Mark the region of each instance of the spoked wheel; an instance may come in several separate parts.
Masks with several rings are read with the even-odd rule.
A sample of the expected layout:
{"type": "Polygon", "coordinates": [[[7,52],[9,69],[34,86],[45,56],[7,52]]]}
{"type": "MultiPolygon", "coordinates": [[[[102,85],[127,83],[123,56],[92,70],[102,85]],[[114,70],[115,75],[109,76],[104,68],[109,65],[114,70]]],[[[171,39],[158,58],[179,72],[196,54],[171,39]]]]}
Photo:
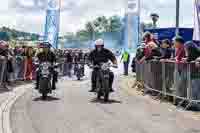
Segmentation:
{"type": "Polygon", "coordinates": [[[42,96],[42,100],[46,100],[47,98],[47,93],[43,93],[42,96]]]}
{"type": "Polygon", "coordinates": [[[97,94],[97,99],[100,100],[102,95],[100,90],[97,94]]]}
{"type": "Polygon", "coordinates": [[[109,86],[109,80],[105,80],[104,83],[104,92],[105,90],[104,97],[104,101],[107,102],[109,101],[109,95],[110,91],[109,86]]]}
{"type": "Polygon", "coordinates": [[[104,100],[106,102],[110,101],[109,100],[109,93],[105,93],[104,100]]]}
{"type": "Polygon", "coordinates": [[[47,96],[49,92],[48,88],[51,88],[50,85],[51,87],[51,84],[49,80],[47,79],[41,79],[40,82],[40,92],[42,95],[42,99],[45,100],[46,100],[47,96]]]}
{"type": "Polygon", "coordinates": [[[100,82],[101,81],[97,80],[96,85],[97,95],[97,99],[100,100],[102,95],[101,86],[100,82]]]}

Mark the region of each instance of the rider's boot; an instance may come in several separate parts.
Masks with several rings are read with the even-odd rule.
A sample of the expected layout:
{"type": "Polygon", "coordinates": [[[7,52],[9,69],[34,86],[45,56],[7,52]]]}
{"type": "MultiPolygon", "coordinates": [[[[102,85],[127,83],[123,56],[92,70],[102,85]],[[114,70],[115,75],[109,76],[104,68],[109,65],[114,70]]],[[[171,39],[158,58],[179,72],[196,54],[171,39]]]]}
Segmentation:
{"type": "Polygon", "coordinates": [[[39,88],[39,82],[40,81],[36,80],[35,87],[36,90],[40,89],[39,88]]]}
{"type": "Polygon", "coordinates": [[[52,83],[52,90],[56,90],[56,87],[55,83],[56,82],[52,83]]]}
{"type": "Polygon", "coordinates": [[[114,90],[112,86],[113,84],[114,79],[114,75],[111,71],[110,76],[109,84],[110,92],[114,92],[114,90]]]}
{"type": "Polygon", "coordinates": [[[88,91],[90,92],[96,92],[96,85],[93,81],[92,84],[91,90],[88,91]]]}
{"type": "Polygon", "coordinates": [[[96,92],[96,88],[94,87],[93,86],[91,90],[88,91],[91,92],[96,92]]]}

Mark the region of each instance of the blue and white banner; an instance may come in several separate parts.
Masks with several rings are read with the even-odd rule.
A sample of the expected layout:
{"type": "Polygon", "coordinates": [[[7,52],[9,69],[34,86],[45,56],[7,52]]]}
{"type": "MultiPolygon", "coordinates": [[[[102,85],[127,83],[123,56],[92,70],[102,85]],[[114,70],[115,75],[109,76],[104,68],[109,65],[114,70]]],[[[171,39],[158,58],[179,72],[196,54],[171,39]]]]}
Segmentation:
{"type": "Polygon", "coordinates": [[[140,22],[140,4],[139,0],[128,0],[126,12],[125,21],[125,30],[124,37],[125,35],[124,39],[125,38],[124,44],[125,43],[124,45],[125,49],[132,51],[135,51],[137,47],[139,44],[139,38],[140,22]]]}
{"type": "Polygon", "coordinates": [[[194,0],[194,27],[193,40],[200,41],[200,0],[194,0]]]}
{"type": "Polygon", "coordinates": [[[58,0],[50,0],[48,4],[48,8],[46,13],[47,13],[46,17],[45,32],[45,36],[44,41],[48,41],[54,48],[58,48],[58,38],[59,32],[60,16],[60,10],[58,5],[59,5],[56,1],[58,0]]]}

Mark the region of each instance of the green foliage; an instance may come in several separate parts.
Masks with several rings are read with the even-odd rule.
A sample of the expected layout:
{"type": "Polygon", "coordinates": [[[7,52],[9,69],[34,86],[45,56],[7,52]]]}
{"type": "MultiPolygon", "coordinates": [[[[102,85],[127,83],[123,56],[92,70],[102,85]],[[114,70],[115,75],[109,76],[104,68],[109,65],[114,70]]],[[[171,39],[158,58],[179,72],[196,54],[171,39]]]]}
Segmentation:
{"type": "Polygon", "coordinates": [[[107,31],[113,32],[117,32],[121,31],[123,25],[120,17],[118,16],[113,16],[109,18],[109,23],[110,21],[109,26],[109,30],[107,31]]]}
{"type": "MultiPolygon", "coordinates": [[[[88,21],[85,25],[84,29],[77,31],[75,35],[73,33],[66,35],[65,39],[68,41],[66,41],[67,45],[72,45],[68,47],[88,47],[88,44],[92,42],[90,41],[94,39],[93,37],[97,38],[102,37],[102,35],[106,33],[110,33],[113,32],[113,33],[117,32],[121,32],[122,28],[123,25],[122,20],[120,16],[115,15],[107,18],[104,16],[97,17],[97,18],[91,21],[88,21]]],[[[118,37],[117,39],[119,39],[118,37]]]]}
{"type": "Polygon", "coordinates": [[[1,28],[0,29],[0,40],[9,41],[13,40],[17,40],[19,37],[30,38],[30,40],[34,41],[38,40],[39,36],[38,34],[33,34],[25,32],[19,31],[14,29],[6,28],[8,27],[3,27],[1,28]]]}
{"type": "Polygon", "coordinates": [[[112,16],[108,18],[107,18],[104,16],[97,17],[95,20],[87,22],[84,29],[81,30],[76,33],[76,37],[80,39],[78,40],[92,40],[94,34],[98,36],[100,34],[104,32],[104,33],[107,32],[121,32],[122,26],[123,25],[121,20],[120,16],[114,15],[116,16],[112,16]]]}
{"type": "Polygon", "coordinates": [[[7,32],[0,32],[0,40],[9,41],[10,41],[11,37],[9,33],[7,32]]]}
{"type": "Polygon", "coordinates": [[[150,29],[154,28],[153,24],[151,23],[145,23],[144,25],[144,29],[150,29]]]}

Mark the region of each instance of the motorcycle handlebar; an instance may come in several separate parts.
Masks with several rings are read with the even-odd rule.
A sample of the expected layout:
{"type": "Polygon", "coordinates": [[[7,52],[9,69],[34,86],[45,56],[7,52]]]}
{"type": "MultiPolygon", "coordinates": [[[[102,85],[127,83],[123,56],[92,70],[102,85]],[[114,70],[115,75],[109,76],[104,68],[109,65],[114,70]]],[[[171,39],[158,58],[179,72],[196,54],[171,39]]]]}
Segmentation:
{"type": "MultiPolygon", "coordinates": [[[[91,68],[100,68],[100,65],[87,65],[91,68]]],[[[110,64],[109,66],[114,68],[118,68],[118,65],[112,64],[113,65],[110,64]]]]}

